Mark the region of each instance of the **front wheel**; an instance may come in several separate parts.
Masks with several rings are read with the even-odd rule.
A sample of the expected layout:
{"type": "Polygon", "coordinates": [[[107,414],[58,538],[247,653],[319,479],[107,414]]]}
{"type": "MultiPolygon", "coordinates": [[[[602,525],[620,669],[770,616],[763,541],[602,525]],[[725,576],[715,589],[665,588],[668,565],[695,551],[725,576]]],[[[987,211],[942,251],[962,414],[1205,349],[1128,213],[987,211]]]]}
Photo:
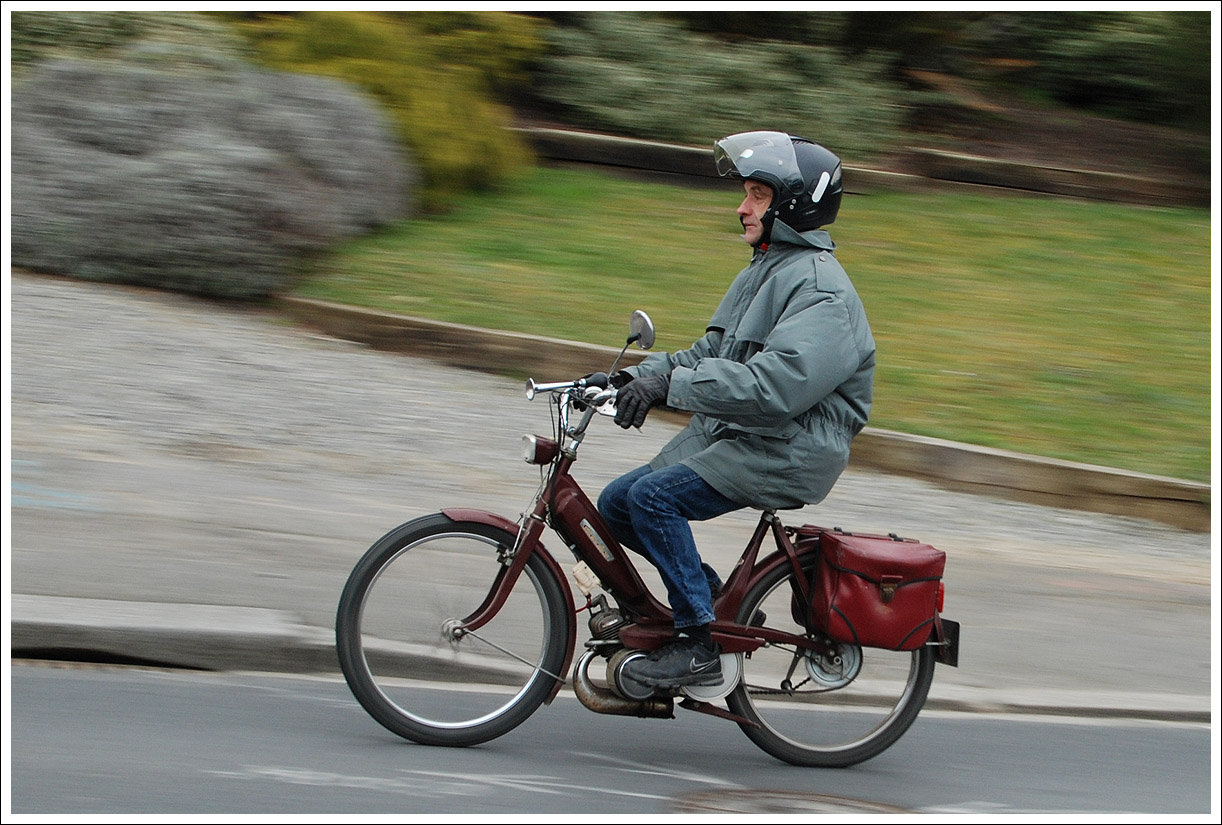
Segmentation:
{"type": "MultiPolygon", "coordinates": [[[[925,702],[934,672],[934,655],[931,647],[901,652],[843,644],[836,645],[833,656],[820,656],[794,646],[769,643],[744,656],[742,683],[726,698],[730,710],[758,725],[741,725],[747,736],[764,751],[790,764],[815,767],[847,767],[874,757],[896,742],[915,720],[925,702]]],[[[767,627],[801,635],[805,631],[793,613],[792,569],[780,566],[752,587],[741,604],[738,621],[744,624],[762,610],[767,627]]],[[[814,554],[799,559],[808,576],[814,564],[814,554]]]]}
{"type": "Polygon", "coordinates": [[[368,550],[352,572],[340,598],[336,628],[337,650],[344,675],[357,700],[373,718],[395,734],[424,745],[469,746],[501,736],[523,722],[543,703],[559,679],[566,655],[568,612],[562,586],[542,556],[532,554],[504,604],[489,623],[478,630],[455,638],[453,627],[480,607],[502,567],[501,558],[515,544],[512,533],[486,524],[455,522],[440,513],[414,520],[390,532],[368,550]]]}

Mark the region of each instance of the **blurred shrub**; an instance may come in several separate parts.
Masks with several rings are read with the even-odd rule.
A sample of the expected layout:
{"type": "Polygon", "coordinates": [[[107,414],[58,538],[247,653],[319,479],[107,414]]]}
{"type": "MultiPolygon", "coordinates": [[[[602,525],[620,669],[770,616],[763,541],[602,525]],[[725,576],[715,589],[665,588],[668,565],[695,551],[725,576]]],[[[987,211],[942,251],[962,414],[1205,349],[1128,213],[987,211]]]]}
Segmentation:
{"type": "Polygon", "coordinates": [[[1014,79],[1063,103],[1130,120],[1177,126],[1208,134],[1214,119],[1212,115],[1210,15],[1205,12],[1129,11],[1017,15],[998,31],[1011,49],[1018,43],[1031,43],[1032,67],[1014,79]]]}
{"type": "Polygon", "coordinates": [[[542,52],[545,44],[542,35],[545,24],[540,20],[518,14],[455,11],[451,12],[398,12],[387,14],[427,39],[429,49],[434,59],[447,66],[465,66],[477,69],[485,86],[499,97],[508,96],[531,82],[529,67],[542,52]]]}
{"type": "Polygon", "coordinates": [[[524,79],[523,66],[543,46],[536,33],[542,23],[522,15],[482,12],[385,13],[367,12],[311,12],[288,15],[256,16],[239,23],[265,62],[276,68],[340,78],[356,84],[376,98],[393,117],[401,138],[419,162],[422,176],[422,200],[432,208],[448,206],[458,192],[495,185],[532,160],[519,135],[506,129],[512,119],[509,110],[495,100],[495,94],[524,79]]]}
{"type": "Polygon", "coordinates": [[[538,72],[536,94],[571,122],[630,136],[704,145],[725,134],[756,129],[775,129],[808,137],[857,162],[879,157],[898,145],[904,112],[901,87],[887,79],[882,62],[868,55],[850,61],[831,49],[776,41],[730,43],[695,33],[659,14],[601,12],[574,16],[549,32],[550,49],[538,72]]]}
{"type": "Polygon", "coordinates": [[[250,50],[244,40],[215,15],[191,12],[68,11],[13,11],[11,18],[11,63],[14,75],[19,77],[35,62],[58,57],[112,57],[138,41],[158,48],[152,50],[162,53],[177,51],[191,60],[203,59],[211,61],[249,58],[250,50]]]}
{"type": "Polygon", "coordinates": [[[799,43],[807,45],[838,46],[843,42],[849,18],[860,12],[792,10],[782,11],[752,9],[745,11],[664,11],[664,15],[680,22],[690,30],[719,37],[726,40],[775,40],[799,43]]]}
{"type": "MultiPolygon", "coordinates": [[[[910,69],[935,70],[982,81],[995,90],[1016,91],[1028,98],[1053,101],[1123,119],[1178,127],[1208,133],[1213,120],[1211,108],[1211,18],[1207,12],[1114,10],[1096,11],[955,11],[913,11],[845,12],[841,45],[855,53],[879,51],[888,52],[897,76],[910,69]]],[[[821,18],[830,13],[809,13],[821,18]]]]}
{"type": "MultiPolygon", "coordinates": [[[[140,47],[127,62],[66,59],[38,63],[13,86],[11,105],[12,263],[17,266],[95,280],[134,283],[220,297],[254,298],[290,288],[307,254],[405,213],[411,176],[381,114],[352,88],[331,80],[263,71],[235,62],[185,72],[179,51],[167,70],[163,49],[140,47]]],[[[201,53],[188,50],[197,66],[208,62],[201,53]]]]}

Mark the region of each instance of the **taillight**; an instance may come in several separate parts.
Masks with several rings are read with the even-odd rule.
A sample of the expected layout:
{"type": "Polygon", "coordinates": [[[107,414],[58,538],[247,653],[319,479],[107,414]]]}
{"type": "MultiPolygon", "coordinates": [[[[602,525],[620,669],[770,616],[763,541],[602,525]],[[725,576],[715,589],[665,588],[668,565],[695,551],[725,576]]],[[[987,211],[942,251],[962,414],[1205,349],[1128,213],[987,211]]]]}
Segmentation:
{"type": "Polygon", "coordinates": [[[529,464],[543,465],[550,464],[555,458],[559,449],[558,443],[554,440],[533,435],[524,435],[522,441],[523,445],[522,452],[523,459],[529,464]]]}
{"type": "Polygon", "coordinates": [[[945,584],[939,581],[936,604],[937,613],[943,612],[945,592],[945,584]]]}

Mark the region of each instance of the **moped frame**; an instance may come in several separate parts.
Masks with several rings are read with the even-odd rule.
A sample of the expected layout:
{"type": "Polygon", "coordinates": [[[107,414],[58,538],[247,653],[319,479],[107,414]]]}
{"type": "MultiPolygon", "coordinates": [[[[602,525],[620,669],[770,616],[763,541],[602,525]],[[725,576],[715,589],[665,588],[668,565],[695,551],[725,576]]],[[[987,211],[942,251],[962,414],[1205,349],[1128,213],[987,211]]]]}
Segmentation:
{"type": "MultiPolygon", "coordinates": [[[[576,443],[558,454],[531,511],[524,517],[524,530],[500,515],[473,509],[445,509],[441,512],[453,520],[488,524],[517,535],[514,548],[505,548],[502,567],[481,605],[455,626],[456,636],[477,630],[497,614],[531,555],[540,554],[562,581],[566,580],[558,563],[540,541],[545,526],[550,526],[570,548],[578,560],[586,563],[632,623],[620,632],[620,640],[629,648],[650,651],[666,643],[672,635],[673,621],[671,610],[650,592],[621,544],[615,539],[591,500],[570,472],[575,459],[576,443]]],[[[804,623],[810,631],[808,574],[803,571],[799,548],[790,540],[789,531],[773,511],[764,511],[748,544],[713,605],[716,619],[711,626],[714,638],[725,653],[750,652],[770,641],[825,653],[833,652],[817,638],[740,624],[735,619],[742,601],[755,582],[778,566],[787,565],[794,569],[795,604],[803,606],[804,623]],[[759,560],[759,555],[767,535],[772,534],[778,549],[759,560]]],[[[576,642],[576,622],[572,619],[567,626],[565,674],[571,664],[576,642]]],[[[594,409],[590,409],[573,433],[580,436],[594,409]]],[[[576,606],[568,589],[569,615],[575,620],[576,606]]],[[[551,673],[558,681],[548,701],[555,696],[565,676],[551,673]]]]}

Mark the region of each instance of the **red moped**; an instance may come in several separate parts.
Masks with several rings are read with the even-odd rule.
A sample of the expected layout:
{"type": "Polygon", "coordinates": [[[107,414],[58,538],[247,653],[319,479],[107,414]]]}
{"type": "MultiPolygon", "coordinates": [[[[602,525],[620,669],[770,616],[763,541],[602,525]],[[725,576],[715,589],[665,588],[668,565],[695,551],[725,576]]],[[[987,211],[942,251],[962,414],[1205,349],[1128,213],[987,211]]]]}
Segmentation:
{"type": "MultiPolygon", "coordinates": [[[[527,399],[546,395],[553,403],[553,437],[524,436],[524,461],[541,467],[541,483],[533,502],[518,522],[478,509],[454,507],[410,521],[388,532],[365,553],[349,576],[338,606],[336,645],[344,676],[358,701],[385,728],[411,741],[428,745],[470,746],[496,738],[515,728],[568,684],[584,706],[601,713],[671,719],[676,706],[733,721],[764,751],[790,764],[843,768],[876,756],[898,740],[916,718],[926,700],[937,662],[958,665],[958,624],[945,620],[918,649],[897,651],[834,640],[818,627],[808,608],[816,576],[820,530],[785,526],[775,511],[765,511],[714,604],[713,638],[721,645],[724,683],[715,687],[687,687],[660,694],[625,677],[624,664],[668,642],[672,634],[671,609],[654,596],[571,472],[587,428],[600,415],[613,415],[615,391],[581,379],[547,384],[527,383],[527,399]],[[549,527],[575,555],[576,598],[565,571],[540,539],[549,527]],[[589,635],[577,656],[579,613],[586,612],[589,635]]],[[[651,348],[655,330],[646,313],[636,312],[627,344],[651,348]]]]}

